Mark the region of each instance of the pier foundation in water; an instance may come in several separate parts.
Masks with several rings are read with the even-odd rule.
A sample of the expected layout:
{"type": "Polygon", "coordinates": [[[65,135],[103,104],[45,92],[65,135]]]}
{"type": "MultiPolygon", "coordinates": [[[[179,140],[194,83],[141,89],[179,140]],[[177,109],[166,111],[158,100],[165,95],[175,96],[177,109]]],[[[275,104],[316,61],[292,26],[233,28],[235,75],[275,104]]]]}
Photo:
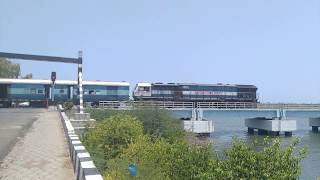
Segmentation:
{"type": "Polygon", "coordinates": [[[272,118],[259,117],[255,118],[251,118],[245,119],[245,126],[248,127],[248,133],[253,135],[256,129],[258,133],[258,135],[268,135],[279,136],[281,132],[284,132],[285,136],[292,136],[292,132],[296,130],[297,129],[296,120],[281,119],[277,118],[272,118]]]}
{"type": "Polygon", "coordinates": [[[316,118],[309,118],[309,126],[313,127],[312,128],[313,133],[314,132],[318,132],[319,131],[320,123],[320,117],[316,118]]]}

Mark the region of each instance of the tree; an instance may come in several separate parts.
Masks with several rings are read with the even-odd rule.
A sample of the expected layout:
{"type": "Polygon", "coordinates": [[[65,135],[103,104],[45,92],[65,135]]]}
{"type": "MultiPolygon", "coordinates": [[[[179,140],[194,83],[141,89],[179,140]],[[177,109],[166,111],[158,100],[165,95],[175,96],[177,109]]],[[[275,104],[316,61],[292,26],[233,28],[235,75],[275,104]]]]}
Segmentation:
{"type": "Polygon", "coordinates": [[[143,123],[144,131],[145,133],[150,135],[154,137],[162,137],[172,142],[178,139],[181,139],[185,137],[185,135],[182,123],[183,122],[178,119],[173,117],[170,113],[169,111],[156,108],[148,108],[144,109],[137,109],[130,111],[126,112],[128,113],[136,118],[143,123]]]}
{"type": "Polygon", "coordinates": [[[22,79],[32,79],[33,78],[33,74],[31,73],[26,74],[23,78],[22,76],[22,79]]]}
{"type": "Polygon", "coordinates": [[[154,137],[163,137],[169,141],[173,141],[177,139],[181,139],[185,137],[185,133],[183,129],[183,126],[181,121],[173,117],[172,116],[169,111],[159,109],[155,108],[145,108],[147,109],[139,108],[141,109],[128,110],[124,111],[107,109],[94,109],[90,110],[91,117],[97,120],[97,121],[101,121],[106,118],[111,117],[118,114],[126,114],[134,117],[138,120],[142,122],[144,129],[144,133],[148,134],[154,137]]]}
{"type": "MultiPolygon", "coordinates": [[[[220,164],[222,169],[221,173],[225,179],[275,179],[279,180],[296,179],[298,178],[301,172],[301,160],[305,157],[306,153],[306,149],[297,147],[299,140],[297,139],[293,141],[290,145],[281,148],[281,143],[280,138],[275,138],[274,140],[270,140],[267,136],[264,141],[262,150],[257,150],[260,145],[256,142],[250,144],[246,144],[243,140],[239,140],[235,139],[231,148],[228,149],[225,154],[227,159],[223,159],[220,164]]],[[[210,179],[217,174],[211,174],[209,170],[202,179],[210,179]]]]}
{"type": "Polygon", "coordinates": [[[182,141],[178,141],[171,143],[162,138],[152,139],[149,135],[145,135],[138,138],[135,142],[130,144],[127,149],[124,149],[120,156],[109,161],[108,169],[104,173],[105,179],[132,179],[127,169],[128,165],[132,163],[136,164],[138,171],[137,177],[133,179],[165,179],[174,179],[178,180],[183,179],[202,179],[203,175],[208,169],[210,166],[210,175],[216,174],[213,179],[223,179],[218,175],[219,168],[218,161],[210,143],[202,147],[197,147],[193,145],[190,145],[182,141]]]}
{"type": "Polygon", "coordinates": [[[271,139],[265,138],[263,142],[254,141],[253,143],[247,143],[243,140],[234,139],[232,146],[225,151],[221,156],[215,151],[210,143],[205,143],[201,145],[192,144],[184,139],[180,133],[173,133],[174,130],[180,131],[179,124],[172,124],[166,120],[171,120],[170,115],[158,110],[135,110],[131,111],[98,111],[97,118],[106,115],[110,117],[106,120],[99,121],[97,128],[89,130],[86,134],[84,140],[84,144],[92,156],[99,169],[103,174],[106,179],[137,179],[174,179],[262,179],[297,179],[301,172],[301,161],[305,157],[306,153],[305,149],[297,146],[299,141],[297,140],[288,145],[281,145],[280,138],[271,139]],[[136,164],[139,174],[135,177],[131,177],[128,170],[128,164],[136,164]],[[172,130],[167,131],[168,127],[172,130]],[[102,165],[98,163],[103,161],[102,165]]]}
{"type": "Polygon", "coordinates": [[[127,148],[128,144],[133,143],[139,136],[143,135],[143,127],[142,123],[135,118],[131,116],[123,114],[119,114],[110,117],[98,123],[94,129],[90,129],[86,132],[82,138],[84,144],[92,156],[99,170],[103,170],[107,168],[107,160],[117,157],[121,153],[124,148],[127,148]]]}
{"type": "Polygon", "coordinates": [[[20,74],[20,65],[16,63],[13,63],[5,58],[0,58],[0,78],[18,78],[20,74]]]}

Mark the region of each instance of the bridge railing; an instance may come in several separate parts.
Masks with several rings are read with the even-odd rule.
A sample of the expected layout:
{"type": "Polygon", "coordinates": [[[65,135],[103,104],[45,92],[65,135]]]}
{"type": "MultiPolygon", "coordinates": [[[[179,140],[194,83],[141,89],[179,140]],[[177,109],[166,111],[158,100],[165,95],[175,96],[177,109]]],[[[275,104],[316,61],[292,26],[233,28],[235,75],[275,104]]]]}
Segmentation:
{"type": "Polygon", "coordinates": [[[197,108],[208,109],[248,109],[257,108],[257,103],[243,102],[197,102],[197,108]]]}
{"type": "Polygon", "coordinates": [[[271,103],[258,103],[257,106],[258,109],[320,109],[320,104],[301,104],[291,103],[293,104],[285,103],[279,103],[275,104],[271,103]]]}
{"type": "Polygon", "coordinates": [[[320,109],[320,104],[284,104],[276,103],[278,104],[266,103],[261,103],[239,102],[185,102],[163,101],[99,101],[99,107],[102,108],[122,109],[135,108],[150,108],[155,107],[163,109],[190,109],[194,108],[209,109],[303,109],[301,110],[310,109],[320,109]]]}
{"type": "Polygon", "coordinates": [[[183,102],[165,101],[99,101],[99,107],[102,108],[150,108],[155,107],[163,109],[174,109],[172,108],[179,109],[190,109],[194,108],[194,103],[192,102],[183,102]]]}

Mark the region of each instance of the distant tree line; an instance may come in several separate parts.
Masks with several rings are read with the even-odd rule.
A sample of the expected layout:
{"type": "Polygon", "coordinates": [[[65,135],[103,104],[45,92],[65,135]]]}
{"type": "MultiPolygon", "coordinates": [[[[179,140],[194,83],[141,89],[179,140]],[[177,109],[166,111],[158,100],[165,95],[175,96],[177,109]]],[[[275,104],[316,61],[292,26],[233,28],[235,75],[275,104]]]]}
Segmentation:
{"type": "MultiPolygon", "coordinates": [[[[11,61],[5,58],[1,58],[0,56],[0,78],[11,78],[16,79],[20,77],[21,72],[20,68],[20,64],[11,62],[11,61]]],[[[27,79],[32,79],[33,76],[32,73],[30,73],[23,76],[20,78],[27,79]]]]}

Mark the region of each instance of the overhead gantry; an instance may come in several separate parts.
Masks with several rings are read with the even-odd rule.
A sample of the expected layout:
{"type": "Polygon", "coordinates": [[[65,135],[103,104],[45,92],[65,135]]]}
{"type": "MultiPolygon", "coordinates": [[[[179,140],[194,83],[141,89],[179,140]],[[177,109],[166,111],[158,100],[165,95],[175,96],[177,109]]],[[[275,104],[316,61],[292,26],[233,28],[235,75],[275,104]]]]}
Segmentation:
{"type": "Polygon", "coordinates": [[[54,56],[35,55],[27,54],[10,53],[4,52],[0,52],[0,57],[11,59],[25,60],[34,61],[50,62],[65,63],[77,64],[78,66],[78,78],[79,98],[79,113],[82,114],[83,114],[83,92],[82,83],[83,79],[82,68],[83,61],[82,56],[82,51],[79,51],[78,56],[77,58],[62,57],[54,56]]]}

